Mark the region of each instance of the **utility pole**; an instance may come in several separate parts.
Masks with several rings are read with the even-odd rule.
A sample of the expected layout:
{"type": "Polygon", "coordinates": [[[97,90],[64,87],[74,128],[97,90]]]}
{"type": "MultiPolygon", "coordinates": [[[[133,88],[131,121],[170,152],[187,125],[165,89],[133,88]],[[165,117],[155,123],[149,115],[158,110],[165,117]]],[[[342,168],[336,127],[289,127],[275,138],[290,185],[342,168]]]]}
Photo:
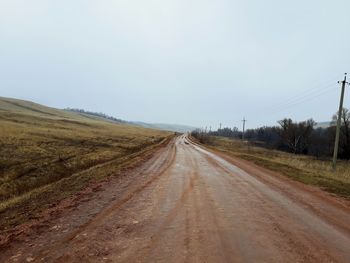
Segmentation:
{"type": "Polygon", "coordinates": [[[220,131],[222,127],[222,123],[220,123],[220,131]]]}
{"type": "Polygon", "coordinates": [[[242,140],[244,140],[245,130],[245,124],[247,121],[245,118],[245,116],[242,121],[243,123],[243,127],[242,140]]]}
{"type": "Polygon", "coordinates": [[[341,92],[340,102],[339,107],[337,123],[336,134],[334,149],[333,160],[333,168],[334,172],[336,170],[336,166],[338,153],[339,141],[340,135],[341,121],[343,108],[343,104],[345,89],[345,85],[350,83],[346,82],[347,78],[347,73],[345,73],[344,80],[342,81],[338,81],[338,83],[342,83],[341,92]]]}

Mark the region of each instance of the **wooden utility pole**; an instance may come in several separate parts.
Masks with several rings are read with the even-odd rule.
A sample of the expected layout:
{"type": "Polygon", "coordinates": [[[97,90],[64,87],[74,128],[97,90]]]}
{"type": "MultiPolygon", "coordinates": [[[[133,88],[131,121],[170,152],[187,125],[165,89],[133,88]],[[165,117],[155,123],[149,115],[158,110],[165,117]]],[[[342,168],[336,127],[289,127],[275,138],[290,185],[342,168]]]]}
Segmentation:
{"type": "Polygon", "coordinates": [[[245,118],[245,116],[242,121],[243,123],[243,127],[242,140],[244,140],[245,132],[245,124],[247,121],[245,118]]]}
{"type": "Polygon", "coordinates": [[[333,168],[334,172],[336,170],[336,166],[338,153],[339,143],[340,133],[341,123],[343,108],[343,104],[345,89],[345,85],[348,84],[347,79],[347,73],[345,73],[345,76],[343,81],[338,81],[338,83],[342,83],[340,100],[339,107],[337,123],[336,132],[335,143],[334,147],[333,162],[333,168]]]}
{"type": "Polygon", "coordinates": [[[222,127],[222,123],[220,123],[220,131],[222,127]]]}

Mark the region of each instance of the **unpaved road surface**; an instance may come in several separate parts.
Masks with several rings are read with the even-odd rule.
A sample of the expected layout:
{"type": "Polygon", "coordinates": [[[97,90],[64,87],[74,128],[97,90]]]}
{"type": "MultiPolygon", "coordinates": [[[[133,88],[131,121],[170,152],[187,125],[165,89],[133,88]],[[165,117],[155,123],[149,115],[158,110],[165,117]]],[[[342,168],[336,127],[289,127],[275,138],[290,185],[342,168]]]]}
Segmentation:
{"type": "Polygon", "coordinates": [[[79,203],[68,207],[53,219],[22,234],[18,234],[17,238],[1,249],[0,262],[350,262],[350,211],[348,202],[331,196],[316,188],[305,186],[269,172],[247,162],[232,159],[206,150],[190,142],[185,136],[181,136],[168,145],[142,166],[124,177],[113,179],[101,185],[99,190],[89,195],[79,203]]]}

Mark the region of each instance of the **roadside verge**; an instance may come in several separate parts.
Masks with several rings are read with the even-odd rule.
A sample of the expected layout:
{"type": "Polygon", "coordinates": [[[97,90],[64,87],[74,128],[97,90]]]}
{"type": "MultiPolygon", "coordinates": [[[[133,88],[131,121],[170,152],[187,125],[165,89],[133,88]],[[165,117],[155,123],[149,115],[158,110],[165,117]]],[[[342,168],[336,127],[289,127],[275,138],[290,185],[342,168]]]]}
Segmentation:
{"type": "Polygon", "coordinates": [[[94,166],[53,183],[36,189],[25,194],[12,199],[0,207],[0,245],[5,241],[11,232],[18,228],[23,224],[29,221],[39,221],[43,219],[46,210],[52,210],[66,199],[73,199],[77,202],[84,199],[84,195],[90,192],[99,191],[100,182],[107,181],[112,177],[120,177],[148,160],[159,150],[167,145],[176,137],[172,135],[165,138],[161,141],[155,144],[149,145],[138,151],[104,163],[94,166]]]}

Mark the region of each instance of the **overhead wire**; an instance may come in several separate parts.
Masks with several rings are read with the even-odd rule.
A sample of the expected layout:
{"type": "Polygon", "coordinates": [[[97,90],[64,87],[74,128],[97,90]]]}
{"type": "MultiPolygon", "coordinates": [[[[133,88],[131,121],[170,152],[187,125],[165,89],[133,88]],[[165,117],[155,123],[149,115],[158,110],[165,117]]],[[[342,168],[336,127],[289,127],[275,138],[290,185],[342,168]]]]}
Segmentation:
{"type": "Polygon", "coordinates": [[[313,94],[309,96],[305,96],[305,97],[293,102],[294,103],[290,103],[278,108],[275,108],[274,111],[275,113],[279,113],[303,103],[312,101],[322,96],[338,89],[338,86],[334,83],[330,85],[329,85],[327,89],[320,90],[318,93],[313,94]]]}
{"type": "Polygon", "coordinates": [[[291,97],[281,101],[280,102],[276,104],[272,104],[271,106],[265,107],[262,111],[270,113],[273,112],[280,111],[284,109],[289,108],[307,101],[310,99],[312,100],[313,97],[317,98],[321,96],[325,93],[330,91],[333,89],[333,85],[335,85],[341,76],[342,75],[338,74],[332,78],[327,79],[329,80],[324,81],[313,87],[305,90],[291,97]]]}
{"type": "Polygon", "coordinates": [[[318,84],[318,85],[311,88],[305,90],[285,100],[278,102],[278,103],[267,108],[267,110],[274,110],[279,108],[280,107],[284,107],[287,105],[292,104],[300,100],[304,99],[304,97],[311,97],[321,92],[325,89],[326,89],[331,85],[335,84],[336,82],[339,78],[339,76],[333,78],[318,84]]]}
{"type": "Polygon", "coordinates": [[[290,108],[303,103],[306,102],[313,100],[327,93],[337,89],[338,87],[336,83],[332,83],[315,91],[302,96],[299,96],[298,99],[295,99],[283,104],[281,104],[272,108],[269,109],[272,111],[280,111],[285,109],[290,108]]]}

